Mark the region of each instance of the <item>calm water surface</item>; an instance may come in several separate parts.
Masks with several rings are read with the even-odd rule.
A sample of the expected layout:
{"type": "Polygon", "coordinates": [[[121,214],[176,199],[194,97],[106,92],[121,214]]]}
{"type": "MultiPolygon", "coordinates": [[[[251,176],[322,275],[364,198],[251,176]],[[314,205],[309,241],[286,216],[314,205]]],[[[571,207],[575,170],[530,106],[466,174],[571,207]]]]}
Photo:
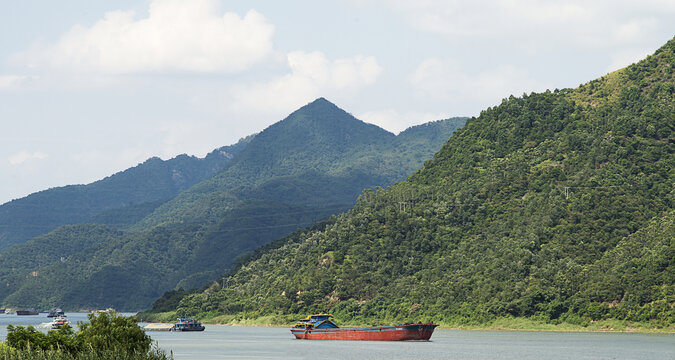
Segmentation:
{"type": "MultiPolygon", "coordinates": [[[[172,352],[176,360],[197,359],[385,359],[389,360],[402,359],[513,360],[543,359],[548,360],[624,359],[647,360],[675,360],[675,335],[591,333],[530,332],[512,331],[474,331],[437,329],[429,342],[371,342],[349,341],[317,341],[295,340],[287,328],[276,328],[206,325],[205,332],[148,332],[161,348],[172,352]]],[[[10,323],[17,325],[36,325],[49,320],[44,313],[38,316],[0,315],[0,337],[6,337],[6,325],[10,323]]],[[[85,313],[67,313],[72,322],[87,320],[85,313]]]]}
{"type": "Polygon", "coordinates": [[[152,336],[162,348],[173,351],[175,359],[389,359],[456,359],[460,360],[505,359],[543,359],[547,360],[600,359],[652,359],[675,360],[675,335],[622,334],[497,331],[436,330],[430,342],[371,342],[349,341],[317,341],[295,340],[287,328],[271,328],[208,325],[204,333],[153,333],[152,336]]]}

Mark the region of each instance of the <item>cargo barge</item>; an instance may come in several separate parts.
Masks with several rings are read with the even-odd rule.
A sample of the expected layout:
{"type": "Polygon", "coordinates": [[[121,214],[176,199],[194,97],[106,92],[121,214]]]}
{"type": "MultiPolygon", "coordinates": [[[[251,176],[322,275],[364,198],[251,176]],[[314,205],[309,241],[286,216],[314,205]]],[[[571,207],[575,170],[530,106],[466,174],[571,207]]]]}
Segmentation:
{"type": "Polygon", "coordinates": [[[297,322],[291,330],[296,339],[317,340],[354,340],[377,341],[407,341],[414,340],[428,341],[432,335],[434,330],[439,325],[431,323],[409,323],[392,326],[379,326],[359,328],[341,328],[337,326],[333,320],[331,315],[323,314],[311,315],[297,322]]]}
{"type": "Polygon", "coordinates": [[[29,310],[17,310],[16,313],[18,315],[37,315],[40,313],[36,310],[31,309],[29,310]]]}
{"type": "Polygon", "coordinates": [[[205,327],[202,323],[194,319],[190,318],[177,318],[177,322],[173,324],[147,324],[143,329],[147,331],[204,331],[205,327]]]}

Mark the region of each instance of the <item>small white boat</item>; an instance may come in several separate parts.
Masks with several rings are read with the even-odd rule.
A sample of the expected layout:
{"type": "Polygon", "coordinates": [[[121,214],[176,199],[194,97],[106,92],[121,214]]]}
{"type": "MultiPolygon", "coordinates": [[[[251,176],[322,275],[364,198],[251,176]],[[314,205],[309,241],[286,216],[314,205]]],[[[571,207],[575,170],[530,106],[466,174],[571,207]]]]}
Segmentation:
{"type": "Polygon", "coordinates": [[[55,317],[54,317],[52,322],[50,323],[51,325],[51,329],[59,329],[65,325],[70,325],[70,321],[68,320],[66,316],[60,315],[55,317]]]}

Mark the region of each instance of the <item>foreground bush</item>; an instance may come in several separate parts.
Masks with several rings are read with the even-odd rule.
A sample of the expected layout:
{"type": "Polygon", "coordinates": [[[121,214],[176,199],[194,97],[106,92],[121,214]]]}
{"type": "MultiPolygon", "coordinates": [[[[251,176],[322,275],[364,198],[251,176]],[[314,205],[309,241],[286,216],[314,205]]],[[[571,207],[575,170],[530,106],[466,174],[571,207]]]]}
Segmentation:
{"type": "Polygon", "coordinates": [[[167,359],[166,353],[157,348],[152,349],[152,339],[136,324],[136,318],[120,316],[115,312],[109,313],[89,314],[89,323],[78,322],[80,331],[75,333],[71,327],[67,325],[58,330],[51,330],[46,334],[31,326],[27,327],[8,325],[7,343],[2,343],[0,347],[0,360],[9,359],[125,359],[133,360],[150,359],[167,359]]]}
{"type": "Polygon", "coordinates": [[[151,349],[152,340],[143,329],[139,327],[135,316],[128,317],[120,316],[115,312],[104,312],[99,314],[89,314],[89,323],[78,323],[80,330],[77,334],[77,340],[86,346],[100,351],[107,350],[124,350],[130,353],[146,353],[151,349]]]}
{"type": "Polygon", "coordinates": [[[22,350],[32,349],[35,350],[58,350],[65,353],[72,354],[78,353],[83,347],[83,343],[76,336],[72,328],[67,325],[58,330],[51,330],[46,334],[36,329],[32,326],[25,327],[21,326],[14,326],[10,324],[7,328],[8,331],[6,347],[13,349],[22,350]]]}
{"type": "Polygon", "coordinates": [[[146,353],[129,352],[123,349],[116,349],[104,351],[85,350],[81,351],[76,354],[71,354],[63,352],[59,350],[44,350],[27,348],[19,350],[2,343],[0,346],[0,360],[93,360],[165,360],[169,358],[162,350],[154,349],[146,353]]]}

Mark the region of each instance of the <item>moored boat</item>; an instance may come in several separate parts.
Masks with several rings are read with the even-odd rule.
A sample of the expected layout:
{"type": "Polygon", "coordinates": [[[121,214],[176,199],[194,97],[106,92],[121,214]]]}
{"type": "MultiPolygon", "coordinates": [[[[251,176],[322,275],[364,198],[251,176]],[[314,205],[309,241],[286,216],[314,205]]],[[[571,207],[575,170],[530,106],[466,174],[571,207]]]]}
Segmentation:
{"type": "Polygon", "coordinates": [[[40,313],[36,310],[35,310],[29,309],[31,310],[18,310],[16,311],[16,315],[37,315],[40,313]]]}
{"type": "Polygon", "coordinates": [[[59,329],[65,325],[70,325],[70,322],[65,315],[60,315],[55,317],[54,317],[52,322],[51,323],[51,329],[59,329]]]}
{"type": "Polygon", "coordinates": [[[341,328],[337,326],[333,320],[331,315],[323,314],[311,315],[306,318],[299,321],[291,328],[291,332],[297,339],[318,340],[356,340],[379,341],[397,341],[420,340],[429,340],[434,330],[439,325],[431,323],[411,323],[401,324],[394,326],[379,326],[359,328],[341,328]]]}
{"type": "Polygon", "coordinates": [[[177,322],[172,324],[162,323],[154,323],[148,324],[142,328],[147,331],[204,331],[205,328],[202,323],[192,318],[177,318],[177,322]]]}
{"type": "Polygon", "coordinates": [[[91,313],[93,314],[108,313],[115,312],[115,309],[111,308],[108,308],[104,310],[92,310],[91,313]]]}
{"type": "Polygon", "coordinates": [[[64,316],[65,314],[63,310],[59,308],[52,308],[52,310],[50,310],[47,316],[52,318],[60,316],[64,316]]]}
{"type": "Polygon", "coordinates": [[[191,318],[177,318],[177,322],[174,325],[173,331],[204,331],[205,329],[201,322],[191,318]]]}

